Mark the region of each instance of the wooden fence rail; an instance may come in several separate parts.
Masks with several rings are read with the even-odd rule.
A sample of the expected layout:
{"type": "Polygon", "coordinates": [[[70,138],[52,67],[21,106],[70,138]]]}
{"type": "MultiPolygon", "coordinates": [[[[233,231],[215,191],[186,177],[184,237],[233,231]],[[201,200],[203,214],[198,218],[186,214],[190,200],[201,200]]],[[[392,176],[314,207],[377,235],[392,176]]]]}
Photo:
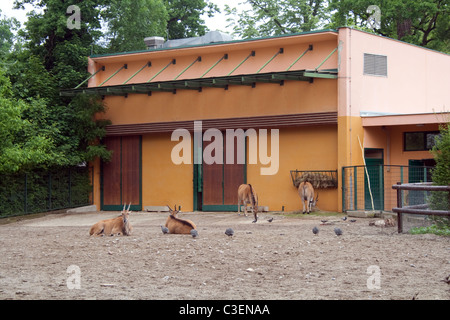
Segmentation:
{"type": "Polygon", "coordinates": [[[439,191],[448,192],[448,203],[450,208],[450,186],[436,186],[431,183],[414,183],[402,184],[399,182],[391,187],[397,191],[397,207],[392,209],[393,212],[397,213],[398,233],[403,233],[403,226],[402,215],[403,213],[410,214],[430,215],[439,216],[450,216],[450,210],[430,210],[428,204],[422,204],[403,207],[403,201],[402,190],[429,191],[439,191]]]}

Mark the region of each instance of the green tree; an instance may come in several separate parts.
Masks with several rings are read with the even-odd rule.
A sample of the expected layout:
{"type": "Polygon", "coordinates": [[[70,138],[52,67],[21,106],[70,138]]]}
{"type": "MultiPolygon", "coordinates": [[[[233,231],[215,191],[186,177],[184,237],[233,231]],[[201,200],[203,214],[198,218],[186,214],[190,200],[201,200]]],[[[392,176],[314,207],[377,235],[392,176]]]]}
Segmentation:
{"type": "Polygon", "coordinates": [[[102,12],[102,17],[107,24],[109,30],[105,33],[107,52],[119,52],[141,50],[146,48],[144,41],[144,37],[155,36],[165,36],[168,17],[166,8],[162,0],[111,0],[106,8],[102,12]]]}
{"type": "Polygon", "coordinates": [[[331,27],[347,26],[351,26],[365,30],[369,30],[368,19],[374,13],[366,11],[370,5],[375,5],[379,7],[381,16],[380,27],[373,30],[375,33],[392,38],[437,50],[446,52],[450,52],[450,0],[425,0],[421,1],[409,0],[331,0],[330,7],[333,13],[331,27]]]}
{"type": "Polygon", "coordinates": [[[53,74],[60,88],[69,88],[75,86],[87,77],[87,57],[90,53],[91,49],[102,35],[100,14],[104,0],[63,1],[57,0],[15,0],[15,8],[21,8],[25,3],[32,4],[35,8],[43,10],[39,12],[33,11],[29,14],[27,22],[25,24],[24,36],[27,42],[27,47],[33,56],[40,58],[46,70],[53,74]],[[68,20],[72,16],[72,12],[67,13],[69,5],[77,5],[80,9],[80,28],[68,28],[68,20]]]}
{"type": "MultiPolygon", "coordinates": [[[[105,158],[108,154],[103,147],[96,144],[105,134],[105,122],[93,121],[95,113],[104,111],[104,106],[95,99],[82,100],[78,98],[74,99],[59,96],[59,90],[63,88],[72,88],[88,77],[87,66],[87,57],[92,46],[101,34],[99,30],[100,24],[99,15],[103,1],[72,1],[64,2],[56,0],[45,0],[39,1],[25,0],[17,1],[15,6],[19,7],[28,2],[39,8],[46,8],[41,12],[31,12],[22,34],[25,40],[26,45],[11,52],[7,58],[7,74],[12,83],[10,91],[13,99],[25,101],[35,108],[20,108],[19,113],[20,118],[27,122],[35,125],[49,142],[47,153],[53,156],[45,165],[52,166],[73,166],[85,161],[92,160],[96,155],[105,158]],[[67,7],[72,4],[78,4],[81,11],[80,28],[68,28],[68,22],[71,12],[67,13],[67,7]]],[[[22,136],[24,142],[34,137],[30,136],[22,136]]]]}
{"type": "Polygon", "coordinates": [[[167,30],[169,39],[177,39],[189,37],[201,36],[205,34],[207,30],[204,19],[203,21],[200,16],[206,13],[210,18],[215,13],[220,11],[217,5],[211,3],[207,0],[164,0],[168,13],[168,17],[167,30]]]}
{"type": "Polygon", "coordinates": [[[35,100],[28,102],[13,97],[10,80],[4,75],[4,71],[0,69],[0,82],[1,86],[0,95],[0,173],[13,173],[21,171],[25,171],[32,168],[49,166],[62,160],[62,155],[55,153],[54,143],[52,137],[54,135],[53,128],[44,123],[45,101],[41,99],[35,100]],[[38,116],[33,118],[26,116],[35,113],[38,116]]]}
{"type": "Polygon", "coordinates": [[[2,16],[2,12],[0,9],[0,59],[4,59],[7,54],[9,53],[13,46],[15,38],[14,32],[12,31],[17,31],[20,26],[20,24],[18,20],[14,18],[10,18],[2,16]]]}
{"type": "MultiPolygon", "coordinates": [[[[435,145],[431,151],[433,155],[436,162],[436,166],[432,171],[432,179],[434,184],[437,185],[450,186],[450,123],[448,123],[440,127],[440,135],[436,137],[435,145]]],[[[434,192],[431,196],[431,205],[433,209],[442,210],[449,210],[449,196],[447,192],[434,192]]],[[[449,219],[446,220],[449,222],[449,219]]]]}
{"type": "Polygon", "coordinates": [[[226,13],[230,16],[229,21],[234,24],[234,33],[240,37],[245,38],[279,35],[314,30],[322,27],[327,18],[327,0],[246,0],[245,3],[250,4],[252,9],[245,10],[240,14],[237,13],[237,9],[226,6],[226,13]]]}

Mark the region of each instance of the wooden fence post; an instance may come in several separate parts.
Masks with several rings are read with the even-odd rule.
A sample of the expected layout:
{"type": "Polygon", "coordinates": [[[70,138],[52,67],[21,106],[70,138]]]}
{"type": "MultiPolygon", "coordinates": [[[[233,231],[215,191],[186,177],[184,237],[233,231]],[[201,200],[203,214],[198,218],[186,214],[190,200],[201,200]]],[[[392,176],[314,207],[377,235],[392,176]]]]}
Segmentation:
{"type": "MultiPolygon", "coordinates": [[[[402,214],[401,212],[397,212],[397,217],[398,233],[402,233],[403,231],[403,227],[402,214]]],[[[402,190],[398,189],[397,190],[397,208],[402,208],[402,190]]],[[[401,185],[402,184],[401,182],[397,182],[397,185],[401,185]]]]}

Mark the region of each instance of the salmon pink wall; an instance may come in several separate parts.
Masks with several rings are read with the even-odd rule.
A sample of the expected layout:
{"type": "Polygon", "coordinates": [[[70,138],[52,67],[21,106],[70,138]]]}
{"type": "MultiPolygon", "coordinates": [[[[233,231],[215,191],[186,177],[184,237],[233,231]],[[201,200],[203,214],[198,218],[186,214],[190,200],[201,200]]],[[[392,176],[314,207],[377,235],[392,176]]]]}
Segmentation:
{"type": "Polygon", "coordinates": [[[396,114],[433,113],[448,110],[450,106],[450,93],[448,89],[450,81],[450,55],[426,49],[389,38],[383,37],[352,29],[346,29],[347,37],[351,50],[351,95],[352,115],[358,116],[360,112],[370,112],[396,114]],[[364,53],[383,55],[387,56],[387,77],[379,76],[363,75],[364,53]]]}

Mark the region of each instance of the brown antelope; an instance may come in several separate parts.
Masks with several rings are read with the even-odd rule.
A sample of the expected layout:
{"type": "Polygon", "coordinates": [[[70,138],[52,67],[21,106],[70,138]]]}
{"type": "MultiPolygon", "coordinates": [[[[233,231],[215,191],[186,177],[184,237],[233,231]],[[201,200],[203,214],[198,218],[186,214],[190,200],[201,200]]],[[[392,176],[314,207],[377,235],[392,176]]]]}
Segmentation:
{"type": "Polygon", "coordinates": [[[184,220],[176,217],[179,211],[180,210],[176,210],[176,206],[175,205],[175,210],[172,210],[169,205],[166,206],[170,209],[170,214],[168,217],[166,221],[165,228],[166,226],[169,230],[169,234],[191,234],[191,229],[196,229],[196,226],[192,221],[188,220],[184,220]]]}
{"type": "Polygon", "coordinates": [[[251,185],[252,184],[243,184],[239,186],[238,191],[238,213],[240,216],[240,209],[241,201],[244,206],[244,215],[247,216],[247,204],[251,204],[255,220],[252,222],[254,223],[258,222],[257,221],[258,201],[258,197],[254,189],[251,185]]]}
{"type": "Polygon", "coordinates": [[[116,218],[105,220],[100,221],[93,225],[90,230],[90,235],[99,236],[109,235],[112,236],[115,234],[124,235],[128,236],[131,235],[132,227],[129,222],[129,218],[131,203],[126,210],[126,204],[125,204],[120,216],[116,218]]]}
{"type": "Polygon", "coordinates": [[[316,204],[318,201],[318,194],[316,199],[314,199],[314,189],[311,183],[306,181],[299,184],[298,191],[302,202],[303,208],[303,214],[307,213],[309,214],[312,209],[316,204]],[[306,204],[306,211],[305,208],[305,202],[306,204]]]}

